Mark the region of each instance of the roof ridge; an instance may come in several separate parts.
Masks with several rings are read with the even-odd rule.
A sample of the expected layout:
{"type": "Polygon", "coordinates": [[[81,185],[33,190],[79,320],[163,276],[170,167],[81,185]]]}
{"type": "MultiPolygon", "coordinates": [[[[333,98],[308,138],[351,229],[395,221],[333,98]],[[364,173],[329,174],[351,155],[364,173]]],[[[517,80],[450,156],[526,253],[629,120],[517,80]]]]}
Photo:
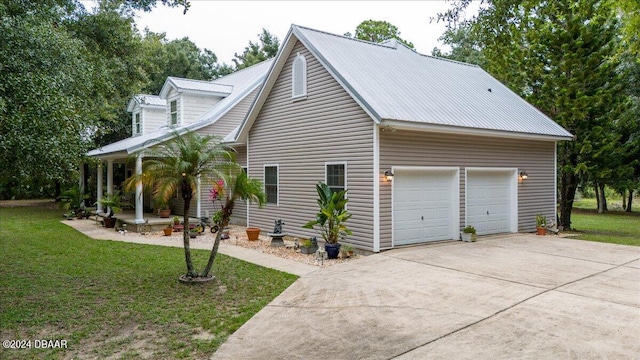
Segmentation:
{"type": "Polygon", "coordinates": [[[307,30],[315,32],[359,42],[370,45],[373,45],[385,48],[391,49],[398,50],[397,46],[386,45],[386,43],[392,40],[395,40],[397,45],[403,46],[414,53],[421,56],[454,63],[467,66],[481,68],[480,66],[455,60],[439,57],[421,53],[414,49],[407,47],[403,42],[396,38],[387,39],[384,42],[378,43],[373,42],[331,33],[326,31],[320,30],[315,29],[299,25],[292,24],[293,27],[301,28],[307,30]]]}
{"type": "Polygon", "coordinates": [[[419,55],[424,57],[431,58],[437,60],[454,63],[456,64],[468,66],[482,69],[483,68],[478,65],[464,62],[456,60],[441,57],[430,55],[429,55],[416,52],[419,55]]]}
{"type": "Polygon", "coordinates": [[[359,39],[346,36],[332,33],[326,31],[320,30],[315,29],[299,25],[293,24],[292,23],[292,27],[299,28],[324,34],[345,39],[363,43],[365,44],[372,45],[389,49],[395,49],[397,48],[387,45],[385,45],[384,42],[380,43],[364,40],[359,39]]]}

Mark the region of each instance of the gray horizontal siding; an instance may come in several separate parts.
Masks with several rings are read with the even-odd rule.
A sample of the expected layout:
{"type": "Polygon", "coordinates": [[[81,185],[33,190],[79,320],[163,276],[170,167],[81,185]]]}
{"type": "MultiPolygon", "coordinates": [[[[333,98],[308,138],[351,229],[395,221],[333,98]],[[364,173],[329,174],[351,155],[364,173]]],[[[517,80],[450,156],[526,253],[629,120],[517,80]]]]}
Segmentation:
{"type": "Polygon", "coordinates": [[[250,206],[249,224],[267,231],[272,231],[276,218],[285,221],[284,231],[293,236],[302,237],[318,236],[316,232],[302,228],[303,224],[314,218],[317,211],[315,183],[325,180],[325,162],[346,162],[348,196],[350,200],[348,208],[353,215],[347,224],[354,234],[344,241],[363,249],[372,250],[373,242],[373,181],[372,177],[373,155],[373,122],[312,55],[299,42],[294,48],[249,133],[249,175],[263,180],[263,165],[276,163],[279,167],[279,206],[270,203],[260,210],[255,206],[250,206]],[[291,100],[291,64],[298,51],[305,56],[307,61],[307,99],[295,101],[291,100]]]}
{"type": "Polygon", "coordinates": [[[240,125],[248,111],[257,93],[258,89],[255,89],[235,106],[221,117],[213,124],[201,129],[201,133],[218,135],[223,137],[227,135],[240,125]]]}
{"type": "MultiPolygon", "coordinates": [[[[545,141],[517,140],[463,135],[437,134],[399,130],[395,132],[385,131],[380,133],[380,167],[381,172],[394,166],[451,166],[460,168],[460,227],[464,225],[465,216],[464,212],[465,204],[465,167],[484,167],[517,168],[528,172],[530,178],[518,184],[518,231],[526,232],[535,230],[535,213],[545,213],[550,219],[555,213],[555,194],[556,186],[554,180],[555,142],[545,141]]],[[[381,180],[380,187],[381,249],[391,248],[391,184],[381,180]]]]}

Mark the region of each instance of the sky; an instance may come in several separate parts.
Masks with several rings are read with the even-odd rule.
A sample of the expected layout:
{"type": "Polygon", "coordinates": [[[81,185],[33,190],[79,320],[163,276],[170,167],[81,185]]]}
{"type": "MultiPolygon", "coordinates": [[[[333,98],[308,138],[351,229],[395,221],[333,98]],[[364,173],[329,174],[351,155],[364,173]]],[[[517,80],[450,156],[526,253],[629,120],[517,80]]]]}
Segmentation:
{"type": "Polygon", "coordinates": [[[398,27],[402,38],[413,43],[419,53],[430,54],[434,47],[449,49],[437,40],[444,31],[444,24],[431,19],[451,6],[451,3],[440,0],[418,1],[231,1],[191,0],[191,9],[183,16],[183,8],[169,8],[160,5],[149,13],[140,12],[136,14],[136,23],[141,32],[147,27],[154,32],[165,32],[169,40],[187,37],[199,47],[211,50],[216,54],[219,63],[231,64],[235,53],[241,53],[250,41],[257,42],[259,33],[265,28],[283,42],[291,23],[341,35],[346,32],[355,33],[356,26],[365,20],[384,20],[398,27]]]}

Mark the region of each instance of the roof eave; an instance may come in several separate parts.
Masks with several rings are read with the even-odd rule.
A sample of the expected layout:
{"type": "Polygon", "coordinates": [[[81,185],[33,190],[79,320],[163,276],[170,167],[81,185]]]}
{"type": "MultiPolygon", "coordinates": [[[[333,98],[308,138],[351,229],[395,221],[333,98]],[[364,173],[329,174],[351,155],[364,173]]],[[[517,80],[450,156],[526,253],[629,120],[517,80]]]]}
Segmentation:
{"type": "Polygon", "coordinates": [[[573,140],[573,136],[567,132],[568,135],[539,134],[507,131],[466,127],[431,124],[398,120],[385,120],[381,121],[380,125],[383,130],[387,127],[391,129],[397,129],[430,132],[447,134],[466,135],[484,136],[502,138],[521,139],[550,141],[568,141],[573,140]]]}

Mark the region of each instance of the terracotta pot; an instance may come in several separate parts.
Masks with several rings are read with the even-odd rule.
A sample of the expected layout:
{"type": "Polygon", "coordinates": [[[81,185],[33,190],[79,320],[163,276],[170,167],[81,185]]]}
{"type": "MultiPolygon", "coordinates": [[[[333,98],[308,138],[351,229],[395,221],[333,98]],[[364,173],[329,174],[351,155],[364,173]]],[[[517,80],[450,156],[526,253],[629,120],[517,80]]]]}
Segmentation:
{"type": "Polygon", "coordinates": [[[260,232],[260,228],[248,227],[250,228],[246,228],[246,232],[247,234],[248,240],[253,241],[254,241],[258,240],[260,232]]]}
{"type": "Polygon", "coordinates": [[[160,209],[159,212],[159,217],[162,218],[169,218],[171,213],[171,209],[160,209]]]}
{"type": "Polygon", "coordinates": [[[164,235],[166,236],[170,236],[172,234],[173,230],[173,228],[166,228],[162,229],[164,230],[164,235]]]}
{"type": "Polygon", "coordinates": [[[537,227],[537,235],[546,235],[547,232],[547,228],[545,227],[537,227]]]}

